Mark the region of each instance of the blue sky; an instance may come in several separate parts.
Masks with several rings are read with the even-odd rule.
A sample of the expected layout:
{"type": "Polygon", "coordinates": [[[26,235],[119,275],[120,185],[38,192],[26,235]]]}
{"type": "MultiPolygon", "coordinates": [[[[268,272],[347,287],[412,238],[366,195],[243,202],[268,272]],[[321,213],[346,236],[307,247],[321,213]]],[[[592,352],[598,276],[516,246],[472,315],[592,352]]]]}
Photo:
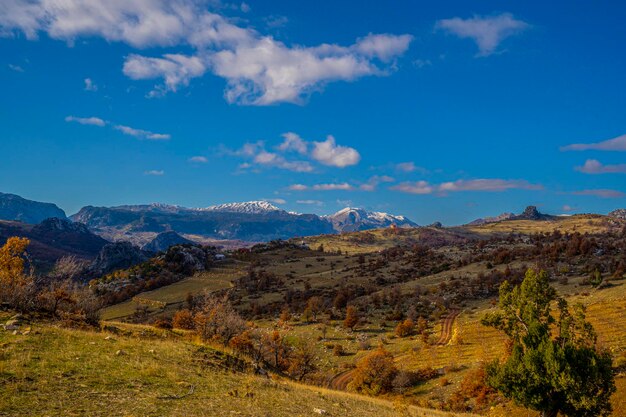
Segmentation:
{"type": "Polygon", "coordinates": [[[71,214],[84,205],[112,205],[159,202],[199,207],[225,202],[269,199],[284,209],[328,214],[348,205],[406,215],[421,224],[437,221],[456,224],[533,204],[550,213],[605,212],[626,205],[626,53],[626,6],[618,2],[398,1],[388,4],[370,1],[301,2],[285,1],[260,2],[190,1],[11,0],[0,3],[0,156],[0,190],[43,201],[53,201],[71,214]]]}

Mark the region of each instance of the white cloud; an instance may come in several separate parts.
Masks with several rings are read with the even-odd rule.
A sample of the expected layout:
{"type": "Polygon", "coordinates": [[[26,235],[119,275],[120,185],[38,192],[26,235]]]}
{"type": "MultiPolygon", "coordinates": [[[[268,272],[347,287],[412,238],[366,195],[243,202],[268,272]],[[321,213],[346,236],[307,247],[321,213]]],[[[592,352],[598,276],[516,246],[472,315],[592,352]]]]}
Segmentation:
{"type": "Polygon", "coordinates": [[[358,40],[354,47],[355,50],[370,58],[377,58],[385,62],[387,62],[396,57],[402,54],[408,49],[409,45],[414,38],[410,35],[402,35],[398,36],[390,34],[371,34],[358,40]]]}
{"type": "Polygon", "coordinates": [[[406,193],[415,194],[430,194],[434,192],[434,187],[430,185],[427,181],[418,181],[414,182],[404,182],[394,186],[389,188],[390,189],[406,193]]]}
{"type": "Polygon", "coordinates": [[[595,143],[579,144],[573,144],[565,146],[560,148],[561,151],[578,151],[591,150],[614,151],[626,151],[626,135],[622,135],[611,139],[595,143]]]}
{"type": "Polygon", "coordinates": [[[419,171],[426,174],[427,170],[426,169],[418,166],[416,166],[414,162],[402,162],[404,163],[399,163],[395,165],[395,169],[398,171],[408,173],[419,171]]]}
{"type": "Polygon", "coordinates": [[[65,119],[66,122],[74,122],[85,125],[92,125],[102,127],[106,125],[106,123],[103,119],[96,117],[89,117],[85,118],[72,116],[67,116],[65,119]]]}
{"type": "Polygon", "coordinates": [[[608,189],[589,189],[587,190],[575,191],[570,194],[576,195],[587,196],[594,196],[602,198],[621,198],[626,197],[626,193],[620,191],[608,189]]]}
{"type": "Polygon", "coordinates": [[[363,191],[375,191],[378,186],[383,183],[389,183],[394,181],[394,178],[385,175],[381,176],[376,175],[371,177],[366,183],[359,185],[359,189],[363,191]]]}
{"type": "Polygon", "coordinates": [[[577,171],[588,174],[605,174],[626,173],[626,164],[605,165],[597,160],[593,159],[588,159],[583,166],[579,166],[575,168],[577,171]]]}
{"type": "Polygon", "coordinates": [[[309,199],[307,200],[297,200],[296,203],[299,204],[306,205],[310,205],[323,206],[324,204],[322,201],[318,200],[313,200],[309,199]]]}
{"type": "Polygon", "coordinates": [[[340,183],[330,183],[316,184],[311,186],[307,186],[302,184],[294,184],[288,187],[288,190],[295,191],[305,191],[309,190],[320,191],[337,191],[341,190],[346,191],[350,191],[356,189],[352,185],[346,182],[340,183]]]}
{"type": "Polygon", "coordinates": [[[288,132],[283,135],[283,142],[274,148],[277,152],[267,151],[264,141],[259,141],[245,144],[239,149],[234,151],[226,149],[225,153],[250,160],[251,165],[280,168],[296,172],[314,172],[313,160],[324,165],[337,167],[341,168],[358,163],[360,159],[359,153],[353,148],[337,145],[334,138],[330,135],[325,142],[307,142],[294,132],[288,132]],[[292,160],[290,153],[297,153],[304,159],[311,160],[292,160]]]}
{"type": "Polygon", "coordinates": [[[328,191],[345,190],[347,191],[352,190],[355,188],[353,186],[345,182],[343,183],[335,183],[321,184],[317,184],[312,186],[312,189],[318,191],[328,191]]]}
{"type": "Polygon", "coordinates": [[[414,194],[431,194],[437,192],[444,195],[448,192],[473,191],[492,192],[501,192],[512,189],[539,190],[543,188],[541,185],[530,183],[524,180],[485,179],[475,179],[473,180],[460,180],[438,184],[431,184],[426,181],[406,182],[401,183],[390,188],[390,189],[402,192],[414,194]]]}
{"type": "Polygon", "coordinates": [[[574,207],[566,204],[562,206],[562,210],[566,212],[570,212],[576,210],[576,207],[574,207]]]}
{"type": "Polygon", "coordinates": [[[509,13],[504,13],[496,16],[475,16],[467,19],[463,19],[458,17],[447,19],[439,20],[436,25],[437,29],[444,30],[461,38],[469,38],[475,41],[479,49],[479,56],[487,56],[493,54],[503,40],[528,28],[529,26],[526,22],[516,19],[509,13]]]}
{"type": "Polygon", "coordinates": [[[65,117],[65,122],[73,122],[85,125],[92,125],[102,127],[106,125],[112,125],[112,128],[121,132],[127,135],[133,136],[141,139],[156,140],[169,140],[172,136],[169,134],[155,133],[150,131],[134,128],[124,125],[116,125],[97,117],[89,117],[85,118],[72,116],[65,117]]]}
{"type": "Polygon", "coordinates": [[[293,184],[288,187],[288,190],[295,191],[303,191],[308,189],[308,186],[301,184],[293,184]]]}
{"type": "Polygon", "coordinates": [[[128,135],[143,139],[156,140],[169,140],[172,136],[168,134],[154,133],[149,131],[138,129],[123,125],[114,125],[113,128],[127,135],[128,135]]]}
{"type": "MultiPolygon", "coordinates": [[[[187,86],[192,78],[202,76],[207,69],[201,59],[195,56],[187,56],[179,54],[166,54],[161,58],[151,58],[133,54],[127,57],[123,67],[124,74],[130,78],[136,80],[163,78],[165,84],[164,91],[175,91],[181,86],[187,86]]],[[[149,94],[152,96],[157,96],[163,93],[162,87],[152,90],[149,94]]]]}
{"type": "Polygon", "coordinates": [[[84,90],[86,91],[90,91],[94,92],[98,90],[98,86],[94,83],[93,82],[90,78],[86,78],[85,80],[84,78],[84,90]]]}
{"type": "Polygon", "coordinates": [[[287,203],[288,202],[284,199],[280,198],[272,198],[270,199],[265,199],[265,201],[276,204],[283,205],[287,203]]]}
{"type": "MultiPolygon", "coordinates": [[[[364,76],[380,76],[388,74],[393,67],[387,64],[407,50],[412,39],[411,35],[370,34],[348,46],[327,44],[311,47],[297,45],[289,46],[269,36],[264,35],[251,28],[239,26],[232,20],[206,9],[206,2],[185,0],[119,1],[85,0],[11,0],[0,3],[0,34],[9,35],[20,32],[33,41],[42,31],[52,38],[72,43],[78,38],[99,37],[111,42],[122,42],[136,48],[159,47],[193,49],[192,57],[173,52],[159,57],[148,57],[132,54],[128,56],[122,71],[132,79],[163,79],[164,85],[155,87],[149,95],[154,96],[186,86],[192,78],[200,76],[208,71],[225,79],[227,83],[224,95],[230,103],[262,105],[284,102],[301,103],[307,96],[334,81],[351,81],[364,76]]],[[[238,8],[245,13],[250,7],[243,2],[238,8]]]]}
{"type": "Polygon", "coordinates": [[[315,160],[325,165],[339,167],[341,168],[357,164],[361,159],[360,155],[356,149],[344,146],[336,145],[335,137],[329,135],[326,141],[320,142],[313,142],[314,147],[311,156],[315,160]]]}
{"type": "Polygon", "coordinates": [[[12,64],[8,64],[8,68],[16,72],[24,72],[24,68],[18,65],[12,64]]]}
{"type": "Polygon", "coordinates": [[[293,151],[297,152],[303,155],[307,154],[308,150],[308,146],[307,142],[303,140],[300,136],[295,133],[291,132],[287,132],[282,135],[284,139],[282,143],[277,147],[281,152],[293,151]]]}
{"type": "Polygon", "coordinates": [[[166,173],[162,170],[149,170],[144,172],[144,175],[153,176],[162,176],[166,173]]]}
{"type": "Polygon", "coordinates": [[[208,159],[206,157],[202,156],[194,156],[190,158],[189,159],[190,162],[199,163],[207,163],[208,161],[208,159]]]}
{"type": "Polygon", "coordinates": [[[451,182],[442,183],[439,187],[439,191],[445,192],[468,191],[487,191],[496,192],[505,191],[511,189],[518,189],[537,190],[542,188],[542,186],[536,184],[532,184],[527,181],[523,180],[486,179],[475,179],[473,180],[459,180],[451,182]]]}

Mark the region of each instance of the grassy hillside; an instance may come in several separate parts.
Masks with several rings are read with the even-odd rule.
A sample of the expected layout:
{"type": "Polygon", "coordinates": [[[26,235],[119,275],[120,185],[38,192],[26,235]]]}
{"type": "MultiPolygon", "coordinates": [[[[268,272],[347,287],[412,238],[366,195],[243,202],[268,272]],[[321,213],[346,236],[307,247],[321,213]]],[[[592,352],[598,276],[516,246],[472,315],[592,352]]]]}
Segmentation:
{"type": "Polygon", "coordinates": [[[273,417],[310,416],[322,414],[330,416],[370,416],[375,417],[408,416],[439,416],[470,415],[446,413],[395,404],[387,401],[297,384],[279,378],[255,376],[247,372],[225,371],[224,366],[232,367],[236,361],[228,353],[209,347],[204,347],[171,332],[159,331],[146,326],[123,325],[124,335],[110,333],[63,329],[35,322],[29,335],[15,335],[6,331],[0,332],[0,415],[15,416],[70,415],[111,416],[229,416],[233,415],[273,417]]]}

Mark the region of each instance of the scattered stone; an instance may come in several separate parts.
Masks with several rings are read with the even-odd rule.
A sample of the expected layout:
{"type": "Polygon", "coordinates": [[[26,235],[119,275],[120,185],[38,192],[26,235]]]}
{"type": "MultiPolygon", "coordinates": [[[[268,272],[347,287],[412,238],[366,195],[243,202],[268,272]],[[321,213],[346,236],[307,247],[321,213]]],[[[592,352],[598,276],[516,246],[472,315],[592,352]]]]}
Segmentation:
{"type": "Polygon", "coordinates": [[[154,349],[150,349],[149,352],[150,353],[154,355],[155,354],[155,350],[154,349]]]}
{"type": "Polygon", "coordinates": [[[105,340],[114,340],[110,335],[108,336],[107,337],[106,335],[105,340]]]}
{"type": "Polygon", "coordinates": [[[7,331],[17,331],[18,328],[19,330],[19,326],[12,324],[6,324],[1,326],[7,331]]]}
{"type": "Polygon", "coordinates": [[[116,356],[121,356],[126,355],[126,352],[125,351],[120,349],[121,350],[116,351],[116,356]]]}
{"type": "Polygon", "coordinates": [[[314,412],[321,415],[326,415],[327,413],[327,411],[322,409],[316,408],[314,408],[313,411],[314,412]]]}
{"type": "Polygon", "coordinates": [[[16,330],[15,330],[11,333],[14,335],[18,335],[20,333],[16,330]]]}

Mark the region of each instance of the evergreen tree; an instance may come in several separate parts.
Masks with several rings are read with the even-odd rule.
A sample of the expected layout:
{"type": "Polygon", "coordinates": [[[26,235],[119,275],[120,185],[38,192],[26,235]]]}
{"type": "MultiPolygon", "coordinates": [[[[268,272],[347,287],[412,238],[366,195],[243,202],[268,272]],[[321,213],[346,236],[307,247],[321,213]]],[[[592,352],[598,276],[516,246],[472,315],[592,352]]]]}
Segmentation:
{"type": "Polygon", "coordinates": [[[611,356],[608,352],[596,348],[597,337],[591,325],[586,321],[584,308],[578,304],[571,312],[564,298],[559,298],[554,288],[550,286],[547,273],[528,270],[521,285],[513,287],[506,281],[500,287],[499,311],[484,316],[482,323],[505,332],[510,340],[511,351],[504,362],[495,361],[487,366],[487,383],[506,397],[525,407],[542,412],[542,417],[555,417],[560,413],[568,417],[597,416],[608,416],[611,412],[610,396],[615,390],[611,356]],[[556,304],[558,314],[552,315],[551,304],[556,304]]]}

